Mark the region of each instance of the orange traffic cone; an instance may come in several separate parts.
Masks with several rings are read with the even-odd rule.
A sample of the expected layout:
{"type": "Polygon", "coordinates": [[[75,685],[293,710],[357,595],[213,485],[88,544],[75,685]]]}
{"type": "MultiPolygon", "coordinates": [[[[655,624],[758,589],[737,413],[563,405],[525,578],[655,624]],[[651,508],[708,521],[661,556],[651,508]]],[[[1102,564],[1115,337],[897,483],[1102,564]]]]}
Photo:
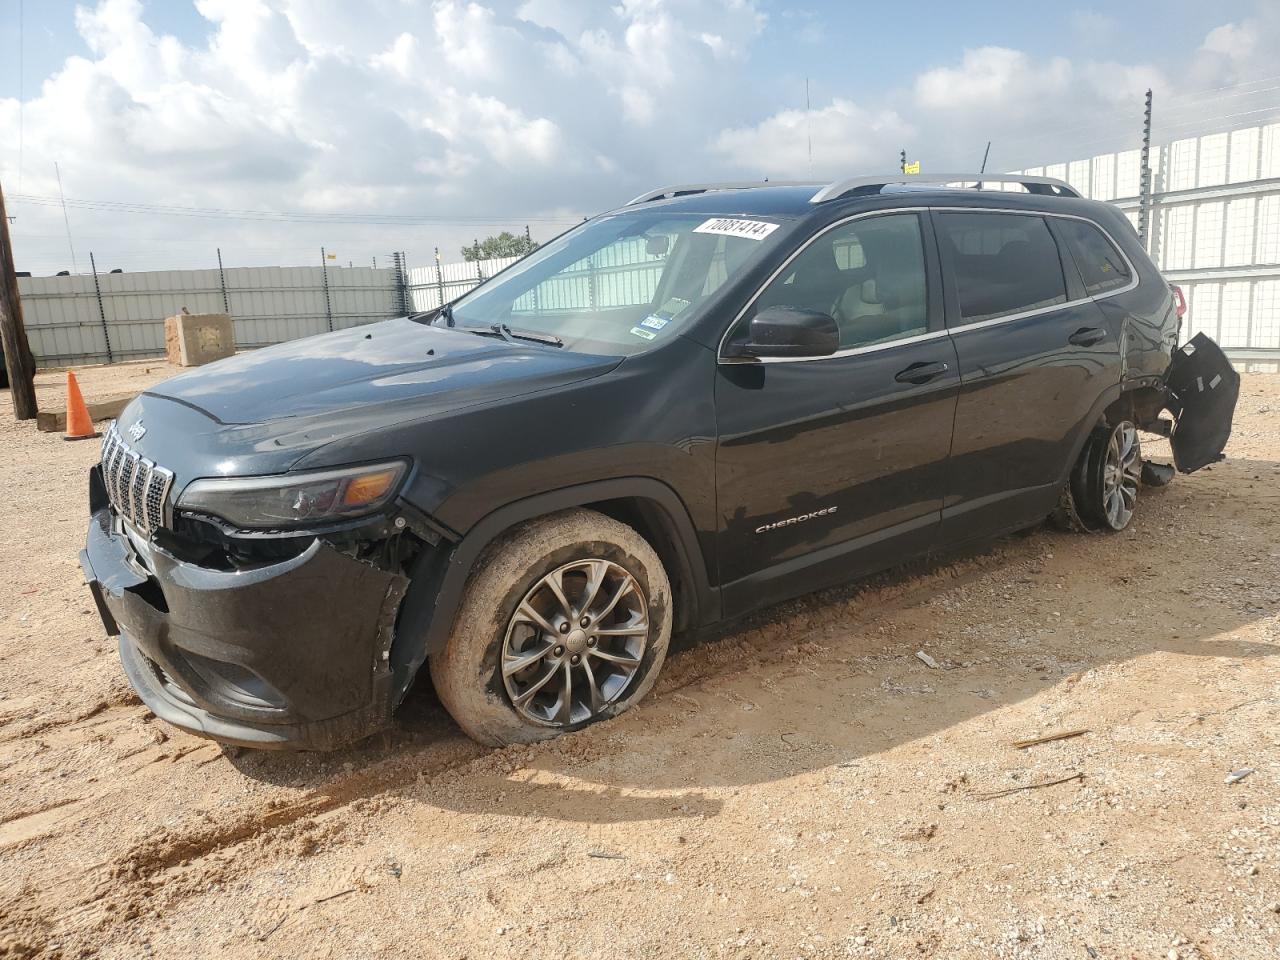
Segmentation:
{"type": "Polygon", "coordinates": [[[93,423],[73,372],[67,371],[67,402],[66,425],[64,440],[75,440],[101,437],[100,433],[94,431],[93,423]]]}

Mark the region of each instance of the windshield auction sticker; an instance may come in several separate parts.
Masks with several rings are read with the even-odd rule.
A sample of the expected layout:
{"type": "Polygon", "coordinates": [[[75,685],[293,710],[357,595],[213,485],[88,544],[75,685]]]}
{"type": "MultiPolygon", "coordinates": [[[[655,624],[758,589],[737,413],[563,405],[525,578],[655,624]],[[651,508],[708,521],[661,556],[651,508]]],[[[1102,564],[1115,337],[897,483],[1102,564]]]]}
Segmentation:
{"type": "Polygon", "coordinates": [[[693,232],[700,233],[733,236],[756,240],[762,240],[778,228],[779,224],[744,219],[722,218],[712,218],[695,227],[693,232]]]}

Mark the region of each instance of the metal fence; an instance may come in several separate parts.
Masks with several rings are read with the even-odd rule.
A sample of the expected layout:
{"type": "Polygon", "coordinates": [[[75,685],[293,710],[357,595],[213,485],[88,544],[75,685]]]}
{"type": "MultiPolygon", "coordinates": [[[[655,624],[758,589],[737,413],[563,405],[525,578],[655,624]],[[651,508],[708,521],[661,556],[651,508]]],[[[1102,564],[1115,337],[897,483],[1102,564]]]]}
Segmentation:
{"type": "MultiPolygon", "coordinates": [[[[1268,361],[1259,368],[1275,370],[1280,359],[1280,123],[1177,140],[1151,149],[1152,191],[1147,248],[1168,279],[1184,288],[1189,304],[1187,336],[1202,331],[1215,339],[1235,361],[1268,361]]],[[[1137,227],[1140,198],[1140,152],[1136,150],[1024,170],[1026,174],[1060,177],[1091,198],[1117,203],[1137,227]]]]}
{"type": "Polygon", "coordinates": [[[410,268],[407,272],[410,301],[413,309],[419,311],[428,311],[455,300],[498,272],[517,261],[519,257],[511,257],[443,264],[437,260],[435,266],[410,268]]]}
{"type": "Polygon", "coordinates": [[[128,273],[50,277],[21,277],[18,281],[27,333],[37,364],[44,367],[133,359],[164,354],[164,318],[187,308],[191,313],[229,313],[233,316],[237,345],[248,349],[402,315],[408,311],[403,271],[398,268],[344,267],[265,267],[128,273]]]}

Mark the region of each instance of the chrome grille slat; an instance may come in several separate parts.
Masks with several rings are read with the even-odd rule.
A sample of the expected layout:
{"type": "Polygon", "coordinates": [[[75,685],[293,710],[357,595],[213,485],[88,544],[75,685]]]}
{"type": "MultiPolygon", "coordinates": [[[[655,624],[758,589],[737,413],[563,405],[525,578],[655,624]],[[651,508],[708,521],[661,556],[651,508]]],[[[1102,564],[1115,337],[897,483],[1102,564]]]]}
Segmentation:
{"type": "Polygon", "coordinates": [[[104,438],[101,459],[101,467],[104,484],[111,504],[124,518],[147,534],[167,525],[170,519],[167,502],[174,478],[172,471],[159,466],[129,448],[120,436],[113,422],[104,438]]]}
{"type": "Polygon", "coordinates": [[[105,434],[102,459],[102,470],[104,482],[110,499],[115,500],[114,492],[115,473],[119,451],[117,440],[113,431],[109,429],[105,434]]]}
{"type": "Polygon", "coordinates": [[[142,511],[143,497],[143,490],[150,471],[150,462],[136,453],[133,473],[126,498],[135,522],[140,526],[145,526],[145,518],[142,511]]]}

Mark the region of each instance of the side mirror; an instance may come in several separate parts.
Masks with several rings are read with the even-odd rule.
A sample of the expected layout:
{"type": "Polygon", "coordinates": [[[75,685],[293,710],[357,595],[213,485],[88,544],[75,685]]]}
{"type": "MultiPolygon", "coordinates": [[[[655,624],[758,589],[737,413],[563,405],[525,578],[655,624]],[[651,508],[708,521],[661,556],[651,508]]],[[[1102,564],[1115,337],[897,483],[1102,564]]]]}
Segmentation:
{"type": "Polygon", "coordinates": [[[750,321],[748,342],[731,345],[727,356],[755,358],[785,357],[790,358],[814,358],[832,355],[839,348],[840,334],[839,328],[833,317],[823,312],[784,306],[771,306],[760,310],[750,321]]]}

